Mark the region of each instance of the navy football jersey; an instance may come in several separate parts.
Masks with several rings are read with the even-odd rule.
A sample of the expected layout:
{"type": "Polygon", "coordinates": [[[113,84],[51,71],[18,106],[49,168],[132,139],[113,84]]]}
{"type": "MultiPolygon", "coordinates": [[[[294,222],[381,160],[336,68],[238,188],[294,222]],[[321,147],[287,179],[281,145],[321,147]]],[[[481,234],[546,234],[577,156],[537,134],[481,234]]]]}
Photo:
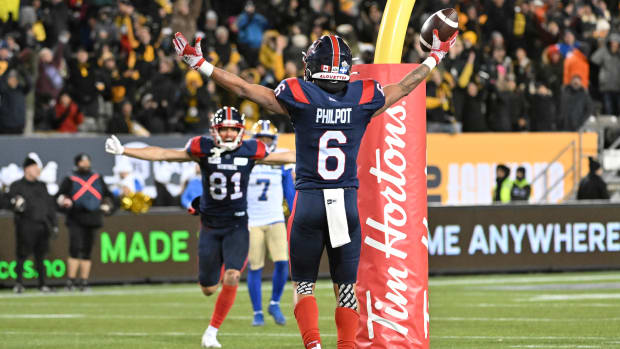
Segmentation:
{"type": "Polygon", "coordinates": [[[201,215],[216,216],[223,218],[238,217],[245,217],[247,206],[247,192],[249,177],[256,160],[263,159],[268,155],[268,151],[264,143],[254,139],[243,141],[240,147],[232,151],[223,152],[220,156],[213,156],[211,152],[212,148],[216,147],[212,139],[204,136],[198,136],[191,139],[186,146],[186,151],[191,155],[198,158],[201,171],[203,192],[200,202],[200,211],[201,215]]]}
{"type": "Polygon", "coordinates": [[[274,92],[278,100],[286,106],[295,129],[296,141],[296,189],[315,189],[349,187],[359,187],[356,161],[362,137],[373,114],[385,105],[385,96],[379,83],[373,80],[359,80],[348,84],[344,92],[337,94],[330,94],[314,84],[298,78],[289,78],[281,82],[274,92]]]}

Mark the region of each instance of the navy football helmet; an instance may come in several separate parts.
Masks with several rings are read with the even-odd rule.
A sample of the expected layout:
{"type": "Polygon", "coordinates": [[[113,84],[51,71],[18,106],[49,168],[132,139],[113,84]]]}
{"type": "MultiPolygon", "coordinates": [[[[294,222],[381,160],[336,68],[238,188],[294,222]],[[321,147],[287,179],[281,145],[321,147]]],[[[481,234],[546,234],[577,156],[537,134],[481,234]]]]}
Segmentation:
{"type": "Polygon", "coordinates": [[[334,35],[325,35],[313,42],[306,52],[303,53],[303,61],[305,64],[305,71],[304,78],[306,81],[323,80],[329,80],[333,82],[348,82],[350,78],[352,59],[351,51],[347,43],[341,37],[334,35]]]}
{"type": "Polygon", "coordinates": [[[241,144],[245,127],[245,115],[239,112],[236,108],[226,106],[216,111],[211,120],[211,124],[210,131],[216,146],[228,150],[233,150],[239,147],[241,144]],[[219,129],[223,127],[230,127],[238,129],[238,134],[234,140],[228,142],[222,139],[219,133],[219,129]]]}

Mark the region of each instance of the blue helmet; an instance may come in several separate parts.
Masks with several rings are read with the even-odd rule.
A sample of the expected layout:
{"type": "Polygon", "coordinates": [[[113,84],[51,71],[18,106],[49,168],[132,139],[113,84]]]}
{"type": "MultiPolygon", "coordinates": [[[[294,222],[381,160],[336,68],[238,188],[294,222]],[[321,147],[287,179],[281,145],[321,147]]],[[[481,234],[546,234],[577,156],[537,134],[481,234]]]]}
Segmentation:
{"type": "Polygon", "coordinates": [[[352,59],[351,51],[347,43],[341,37],[334,35],[325,35],[313,42],[304,55],[303,60],[305,64],[305,71],[304,78],[307,81],[320,80],[327,80],[344,82],[348,82],[350,78],[352,59]]]}
{"type": "Polygon", "coordinates": [[[216,111],[211,120],[211,125],[210,130],[216,146],[225,148],[229,150],[237,149],[241,144],[245,127],[245,115],[240,113],[236,108],[226,106],[216,111]],[[238,129],[238,135],[234,140],[230,141],[223,140],[218,132],[221,127],[230,127],[238,129]]]}

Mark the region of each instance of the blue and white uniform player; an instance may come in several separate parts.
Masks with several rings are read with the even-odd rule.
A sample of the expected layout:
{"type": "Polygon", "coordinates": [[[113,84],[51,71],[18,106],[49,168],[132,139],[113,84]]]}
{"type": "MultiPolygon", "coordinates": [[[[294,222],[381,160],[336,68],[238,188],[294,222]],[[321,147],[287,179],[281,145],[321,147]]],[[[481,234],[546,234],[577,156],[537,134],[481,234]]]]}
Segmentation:
{"type": "MultiPolygon", "coordinates": [[[[279,304],[289,273],[287,234],[283,211],[283,199],[286,199],[289,208],[293,207],[295,192],[293,180],[292,167],[285,165],[277,165],[257,164],[251,172],[248,190],[248,207],[250,238],[250,245],[248,258],[249,266],[247,283],[254,313],[252,326],[264,326],[264,318],[262,308],[261,279],[267,250],[274,264],[274,269],[272,277],[272,293],[268,311],[278,325],[284,325],[286,321],[281,311],[279,304]]],[[[251,129],[254,138],[266,144],[269,153],[277,152],[278,129],[268,120],[259,120],[251,129]]]]}
{"type": "Polygon", "coordinates": [[[153,161],[195,161],[200,165],[202,179],[203,195],[194,200],[192,206],[200,216],[201,226],[198,249],[199,269],[199,281],[203,294],[207,296],[213,295],[217,291],[221,280],[222,288],[217,299],[210,323],[203,335],[201,345],[208,348],[222,348],[216,337],[219,328],[226,317],[234,302],[240,275],[247,260],[249,241],[247,206],[247,191],[250,173],[257,160],[273,164],[295,163],[295,153],[287,152],[270,154],[265,144],[255,139],[242,141],[245,121],[244,116],[233,107],[223,107],[216,112],[211,121],[211,137],[200,136],[190,139],[184,149],[176,149],[156,147],[134,148],[125,148],[114,135],[106,139],[105,148],[109,153],[153,161]],[[223,266],[225,271],[223,276],[220,274],[223,266]]]}

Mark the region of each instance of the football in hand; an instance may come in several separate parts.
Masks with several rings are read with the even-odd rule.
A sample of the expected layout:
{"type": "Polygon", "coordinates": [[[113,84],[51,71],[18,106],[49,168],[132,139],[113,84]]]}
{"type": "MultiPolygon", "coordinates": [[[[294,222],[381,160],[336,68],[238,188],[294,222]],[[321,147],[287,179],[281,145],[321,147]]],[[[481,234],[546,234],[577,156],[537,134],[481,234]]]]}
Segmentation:
{"type": "Polygon", "coordinates": [[[420,45],[423,51],[430,52],[431,47],[433,40],[433,30],[437,29],[440,41],[448,41],[450,38],[458,28],[458,12],[452,8],[447,8],[436,12],[427,19],[422,26],[420,33],[420,45]]]}

